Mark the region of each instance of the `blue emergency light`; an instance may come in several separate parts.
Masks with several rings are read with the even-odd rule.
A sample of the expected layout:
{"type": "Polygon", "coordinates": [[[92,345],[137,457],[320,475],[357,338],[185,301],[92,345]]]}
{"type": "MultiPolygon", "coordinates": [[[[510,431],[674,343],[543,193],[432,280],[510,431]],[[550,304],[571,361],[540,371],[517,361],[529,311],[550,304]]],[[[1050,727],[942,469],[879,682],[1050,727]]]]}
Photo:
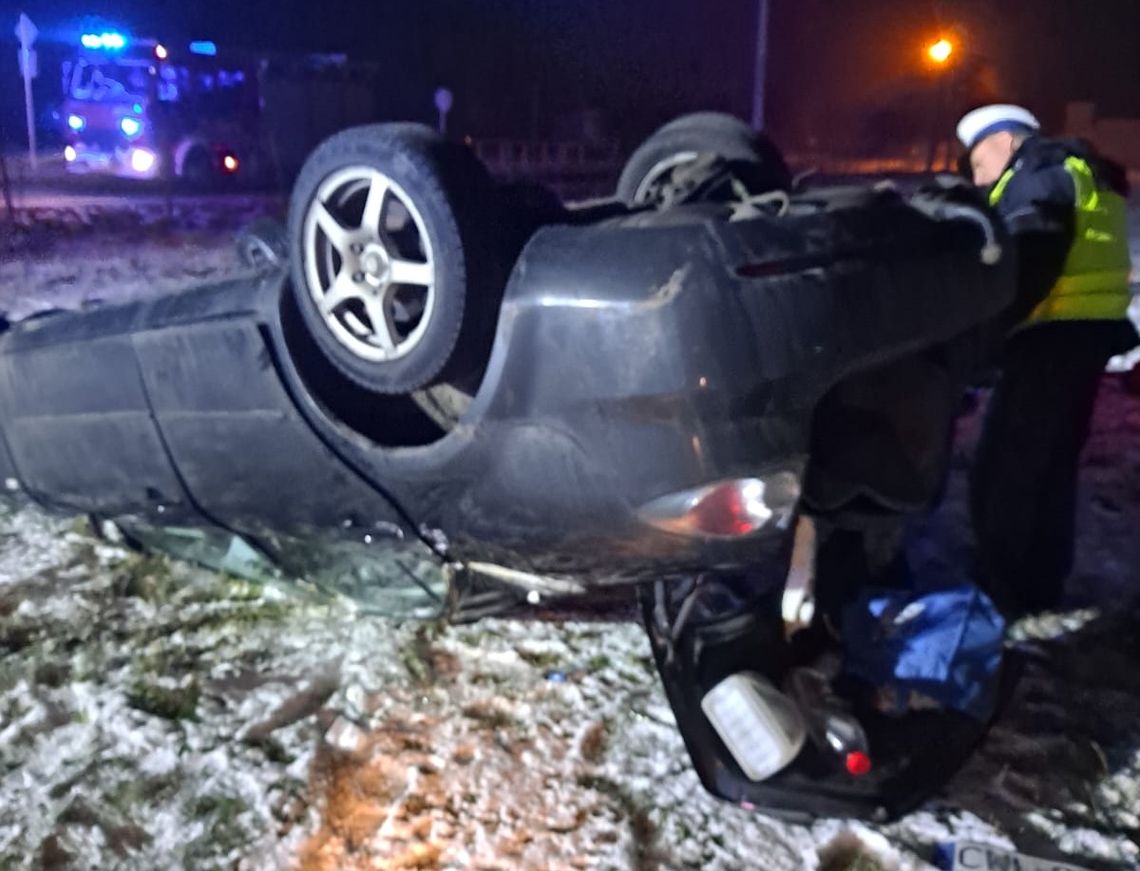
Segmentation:
{"type": "Polygon", "coordinates": [[[112,32],[104,32],[99,34],[91,33],[83,34],[80,41],[83,47],[90,49],[102,49],[115,51],[125,49],[127,42],[126,37],[120,33],[112,32]]]}
{"type": "Polygon", "coordinates": [[[217,45],[212,41],[195,41],[190,43],[189,49],[191,53],[206,56],[217,56],[217,45]]]}

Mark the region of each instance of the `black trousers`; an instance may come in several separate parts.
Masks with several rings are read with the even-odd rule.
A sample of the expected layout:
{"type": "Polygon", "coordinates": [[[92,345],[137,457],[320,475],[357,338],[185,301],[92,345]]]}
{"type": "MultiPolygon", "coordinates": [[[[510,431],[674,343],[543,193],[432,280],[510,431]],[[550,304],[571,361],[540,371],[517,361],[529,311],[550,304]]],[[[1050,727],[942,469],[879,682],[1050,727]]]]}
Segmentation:
{"type": "Polygon", "coordinates": [[[975,329],[943,344],[852,375],[833,387],[817,406],[813,420],[809,460],[804,482],[802,510],[817,521],[817,551],[815,560],[817,609],[839,626],[843,609],[866,587],[904,586],[909,573],[904,551],[906,520],[913,514],[927,510],[939,500],[945,486],[955,415],[969,374],[977,369],[983,349],[981,332],[975,329]]]}
{"type": "Polygon", "coordinates": [[[992,394],[972,471],[970,507],[980,558],[981,581],[1000,607],[1011,613],[1057,606],[1061,598],[1065,581],[1073,566],[1078,467],[1080,454],[1087,440],[1098,387],[1108,358],[1118,351],[1122,324],[1111,322],[1056,322],[1029,327],[1011,336],[1002,355],[1000,376],[992,394]]]}

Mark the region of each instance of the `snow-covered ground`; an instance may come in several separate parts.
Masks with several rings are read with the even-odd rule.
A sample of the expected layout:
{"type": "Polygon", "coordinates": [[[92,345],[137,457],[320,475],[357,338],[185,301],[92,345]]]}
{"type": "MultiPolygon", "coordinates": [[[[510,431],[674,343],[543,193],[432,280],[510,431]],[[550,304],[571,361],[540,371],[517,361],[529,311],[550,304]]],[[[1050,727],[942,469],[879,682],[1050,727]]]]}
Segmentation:
{"type": "MultiPolygon", "coordinates": [[[[940,798],[893,825],[872,827],[836,820],[799,827],[719,802],[701,790],[675,728],[641,628],[631,623],[490,621],[459,627],[394,622],[358,611],[351,602],[288,585],[256,586],[165,559],[140,556],[97,537],[81,520],[50,518],[27,506],[8,509],[0,523],[0,868],[612,868],[827,869],[922,868],[933,843],[964,837],[1098,867],[1140,867],[1140,431],[1140,402],[1107,377],[1083,474],[1080,551],[1073,589],[1089,594],[1091,608],[1024,621],[1013,630],[1030,662],[1016,696],[975,757],[940,798]]],[[[88,229],[11,244],[0,265],[0,308],[21,314],[42,306],[78,307],[84,298],[123,299],[241,273],[228,226],[221,222],[187,233],[134,227],[88,229]]],[[[968,563],[963,478],[979,421],[963,420],[948,500],[927,531],[918,558],[931,571],[959,572],[968,563]]]]}
{"type": "Polygon", "coordinates": [[[13,228],[0,218],[0,313],[14,320],[51,308],[71,309],[106,301],[119,302],[178,291],[194,284],[224,279],[242,273],[233,242],[236,231],[255,218],[265,215],[280,217],[281,206],[272,199],[231,197],[182,202],[169,206],[157,199],[150,209],[127,208],[123,202],[92,206],[81,202],[19,211],[20,225],[13,228]]]}

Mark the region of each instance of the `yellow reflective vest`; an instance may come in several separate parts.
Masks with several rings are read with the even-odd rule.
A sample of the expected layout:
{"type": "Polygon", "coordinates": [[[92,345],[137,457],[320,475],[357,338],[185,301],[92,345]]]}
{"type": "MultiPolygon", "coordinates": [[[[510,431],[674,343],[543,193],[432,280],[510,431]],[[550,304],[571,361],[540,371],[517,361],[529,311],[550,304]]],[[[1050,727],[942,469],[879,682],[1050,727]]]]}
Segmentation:
{"type": "MultiPolygon", "coordinates": [[[[1063,163],[1073,180],[1075,189],[1075,231],[1073,240],[1060,277],[1045,299],[1029,315],[1027,323],[1066,320],[1117,320],[1125,317],[1131,300],[1129,283],[1131,267],[1127,228],[1127,206],[1123,197],[1114,191],[1098,187],[1093,170],[1086,161],[1071,155],[1063,163]]],[[[988,196],[992,207],[998,204],[1016,171],[1010,167],[999,179],[988,196]]]]}

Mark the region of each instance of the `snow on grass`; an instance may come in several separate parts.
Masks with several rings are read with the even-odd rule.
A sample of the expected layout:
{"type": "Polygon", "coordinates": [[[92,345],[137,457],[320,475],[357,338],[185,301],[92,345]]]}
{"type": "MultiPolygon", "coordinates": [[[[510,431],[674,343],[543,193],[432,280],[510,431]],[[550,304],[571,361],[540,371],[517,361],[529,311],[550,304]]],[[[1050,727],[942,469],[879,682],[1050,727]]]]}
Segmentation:
{"type": "Polygon", "coordinates": [[[795,826],[720,802],[703,791],[689,764],[639,626],[623,623],[489,621],[458,627],[396,622],[357,614],[340,602],[256,587],[193,568],[111,549],[92,562],[93,540],[28,508],[5,517],[5,528],[59,534],[52,561],[41,557],[25,576],[9,576],[8,593],[35,592],[35,610],[6,597],[0,627],[7,650],[0,673],[0,866],[32,868],[45,856],[69,856],[74,867],[209,867],[339,869],[385,867],[794,869],[844,866],[856,846],[865,867],[920,868],[933,843],[958,837],[1000,845],[1055,844],[1068,854],[1127,865],[1136,862],[1140,689],[1119,666],[1129,652],[1110,631],[1074,644],[1099,619],[1085,613],[1024,637],[1062,645],[1055,667],[1029,673],[1019,711],[1006,717],[946,796],[893,825],[875,827],[834,820],[795,826]],[[1076,711],[1064,705],[1069,693],[1081,701],[1076,711]]]}

